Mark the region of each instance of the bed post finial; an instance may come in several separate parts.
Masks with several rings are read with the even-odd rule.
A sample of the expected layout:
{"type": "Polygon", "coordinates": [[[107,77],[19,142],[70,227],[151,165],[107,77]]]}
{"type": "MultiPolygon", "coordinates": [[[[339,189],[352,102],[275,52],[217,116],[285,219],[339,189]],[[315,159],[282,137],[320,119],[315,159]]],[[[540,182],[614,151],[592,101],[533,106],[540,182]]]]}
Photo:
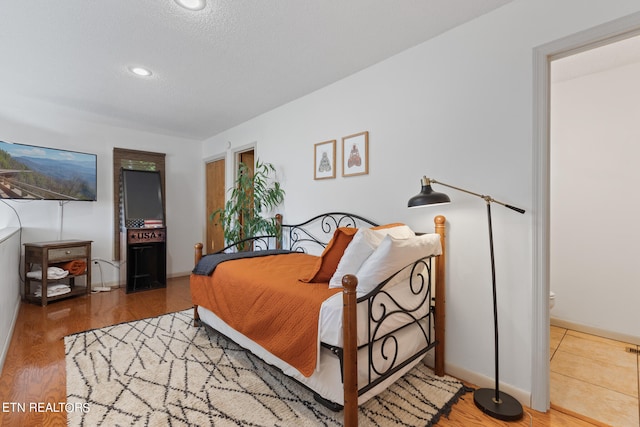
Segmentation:
{"type": "Polygon", "coordinates": [[[446,242],[446,218],[442,215],[437,215],[434,219],[436,233],[438,233],[440,237],[442,253],[436,259],[435,313],[435,338],[438,343],[435,349],[435,362],[434,371],[436,375],[443,376],[445,372],[445,284],[446,242]]]}
{"type": "Polygon", "coordinates": [[[194,245],[194,265],[198,264],[203,255],[203,245],[202,243],[198,243],[194,245]]]}
{"type": "Polygon", "coordinates": [[[342,278],[343,292],[343,354],[344,402],[344,427],[356,427],[358,424],[358,395],[357,372],[357,327],[356,320],[357,300],[356,289],[358,281],[357,277],[348,273],[342,278]]]}

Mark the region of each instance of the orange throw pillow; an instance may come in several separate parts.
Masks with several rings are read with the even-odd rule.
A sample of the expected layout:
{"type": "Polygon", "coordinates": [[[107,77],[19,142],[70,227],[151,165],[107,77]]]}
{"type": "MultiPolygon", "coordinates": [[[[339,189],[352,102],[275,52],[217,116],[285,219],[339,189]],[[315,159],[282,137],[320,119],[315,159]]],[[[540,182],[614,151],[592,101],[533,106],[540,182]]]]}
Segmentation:
{"type": "Polygon", "coordinates": [[[339,262],[346,248],[349,244],[357,231],[357,228],[349,227],[340,227],[335,231],[331,240],[325,248],[322,254],[319,258],[314,269],[308,278],[301,279],[301,281],[317,283],[322,282],[328,282],[336,270],[339,262]]]}

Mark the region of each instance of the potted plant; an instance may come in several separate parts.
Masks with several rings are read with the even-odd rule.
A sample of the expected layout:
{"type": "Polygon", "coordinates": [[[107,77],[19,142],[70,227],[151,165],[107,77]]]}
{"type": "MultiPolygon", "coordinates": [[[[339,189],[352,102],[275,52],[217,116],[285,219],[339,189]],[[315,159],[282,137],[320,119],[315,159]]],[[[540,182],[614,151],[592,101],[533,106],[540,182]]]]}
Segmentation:
{"type": "MultiPolygon", "coordinates": [[[[262,217],[262,211],[269,212],[283,202],[285,193],[280,184],[275,178],[275,167],[270,163],[262,163],[257,159],[253,175],[246,164],[240,163],[238,169],[238,175],[224,208],[218,209],[210,214],[210,220],[214,220],[217,216],[223,228],[225,241],[229,244],[241,241],[248,238],[267,235],[278,236],[279,231],[274,217],[262,217]]],[[[239,250],[251,250],[251,244],[238,246],[239,250]]]]}

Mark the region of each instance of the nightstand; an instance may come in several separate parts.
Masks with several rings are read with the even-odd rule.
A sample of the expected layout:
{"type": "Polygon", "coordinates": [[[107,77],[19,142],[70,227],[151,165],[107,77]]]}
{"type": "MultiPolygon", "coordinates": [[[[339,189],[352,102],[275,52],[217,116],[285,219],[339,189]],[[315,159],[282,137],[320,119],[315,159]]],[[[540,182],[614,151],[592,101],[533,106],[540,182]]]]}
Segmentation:
{"type": "Polygon", "coordinates": [[[81,240],[61,240],[47,242],[25,243],[25,261],[24,300],[46,306],[48,302],[80,295],[88,295],[91,290],[91,241],[81,240]],[[48,267],[62,265],[72,261],[84,262],[86,267],[83,271],[74,269],[64,278],[47,277],[48,267]],[[68,285],[70,290],[57,295],[48,296],[48,286],[53,284],[68,285]],[[39,278],[32,277],[38,269],[37,264],[41,273],[39,278]],[[36,292],[38,283],[41,287],[41,295],[37,296],[36,292]],[[77,283],[77,278],[84,278],[83,283],[77,283]]]}

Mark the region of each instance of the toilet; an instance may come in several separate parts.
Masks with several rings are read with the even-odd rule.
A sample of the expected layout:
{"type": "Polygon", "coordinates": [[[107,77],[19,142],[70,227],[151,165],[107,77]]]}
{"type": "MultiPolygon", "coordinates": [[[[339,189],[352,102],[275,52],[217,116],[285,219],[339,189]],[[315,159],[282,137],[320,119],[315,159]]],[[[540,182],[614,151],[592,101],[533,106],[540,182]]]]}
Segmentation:
{"type": "Polygon", "coordinates": [[[554,292],[552,291],[550,291],[549,298],[549,310],[553,309],[553,308],[555,304],[555,298],[556,296],[554,292]]]}

